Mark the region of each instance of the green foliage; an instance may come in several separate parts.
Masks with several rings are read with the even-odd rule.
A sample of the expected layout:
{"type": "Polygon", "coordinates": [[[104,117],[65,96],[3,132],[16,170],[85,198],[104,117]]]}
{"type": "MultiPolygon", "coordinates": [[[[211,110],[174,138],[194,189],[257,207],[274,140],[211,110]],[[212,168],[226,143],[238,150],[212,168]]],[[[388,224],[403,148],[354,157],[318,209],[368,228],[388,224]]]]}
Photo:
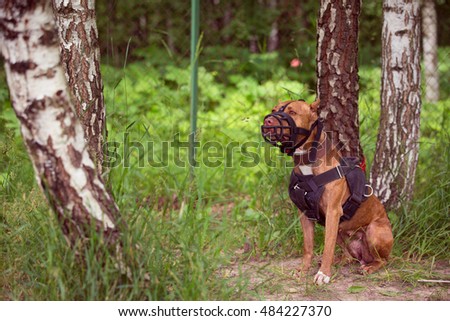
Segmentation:
{"type": "MultiPolygon", "coordinates": [[[[132,141],[132,145],[141,144],[145,150],[138,159],[131,157],[132,166],[141,167],[140,171],[153,177],[170,176],[164,179],[164,185],[170,184],[169,189],[180,185],[185,179],[187,167],[181,168],[172,163],[162,168],[149,167],[147,161],[149,157],[147,147],[149,142],[154,143],[155,154],[161,151],[164,142],[172,143],[178,134],[181,141],[187,142],[189,131],[189,70],[171,65],[159,70],[151,64],[142,62],[129,65],[125,71],[119,72],[112,67],[105,67],[103,71],[105,82],[105,98],[112,114],[108,116],[109,138],[110,142],[117,142],[122,148],[118,151],[120,158],[124,158],[124,137],[132,141]]],[[[200,153],[206,143],[218,143],[223,150],[230,153],[229,162],[239,163],[247,159],[238,151],[234,152],[226,148],[238,143],[238,148],[247,142],[253,142],[254,149],[261,150],[266,145],[261,145],[260,128],[261,117],[267,112],[268,106],[272,106],[280,99],[298,98],[313,99],[307,87],[286,77],[282,67],[271,64],[273,79],[261,83],[253,77],[229,73],[225,84],[217,81],[217,73],[208,71],[203,66],[199,70],[199,93],[200,100],[198,140],[201,142],[199,158],[202,162],[209,155],[200,153]]],[[[242,185],[242,189],[251,188],[261,177],[261,167],[248,167],[244,172],[234,165],[223,168],[223,175],[246,180],[247,184],[242,185]]],[[[209,168],[204,165],[198,172],[218,173],[218,167],[209,168]]],[[[222,183],[223,188],[236,190],[231,180],[226,179],[232,184],[222,183]]],[[[169,147],[168,159],[173,159],[175,151],[169,147]]],[[[186,155],[187,150],[180,150],[181,157],[186,155]]],[[[157,189],[161,183],[157,180],[153,183],[157,189]]],[[[266,55],[261,55],[261,59],[266,59],[266,55]]],[[[112,171],[112,175],[116,175],[116,171],[112,171]]]]}
{"type": "MultiPolygon", "coordinates": [[[[395,238],[397,245],[397,255],[404,254],[408,258],[419,260],[429,256],[436,257],[448,257],[448,249],[450,245],[450,222],[449,218],[450,208],[450,192],[449,169],[447,164],[447,168],[441,168],[439,172],[432,173],[427,169],[421,173],[419,171],[419,177],[424,177],[421,175],[429,175],[427,178],[428,182],[419,187],[415,198],[411,203],[406,205],[397,213],[390,213],[390,217],[392,222],[395,238]]],[[[447,145],[446,160],[448,164],[450,154],[448,151],[449,146],[447,145]]]]}
{"type": "Polygon", "coordinates": [[[58,224],[45,205],[39,190],[34,190],[27,196],[27,202],[5,203],[7,213],[17,211],[19,215],[2,217],[0,228],[2,232],[2,276],[0,283],[3,299],[66,300],[152,300],[160,299],[173,300],[210,300],[219,298],[230,299],[236,295],[235,289],[225,285],[227,281],[218,279],[215,274],[220,265],[225,262],[220,250],[227,249],[218,246],[216,238],[221,231],[222,226],[214,226],[216,219],[208,215],[208,211],[185,211],[185,216],[175,212],[159,212],[138,207],[126,213],[128,228],[122,239],[124,260],[129,268],[129,276],[118,270],[116,260],[104,247],[102,241],[93,237],[88,245],[79,251],[83,258],[67,246],[58,224]]]}

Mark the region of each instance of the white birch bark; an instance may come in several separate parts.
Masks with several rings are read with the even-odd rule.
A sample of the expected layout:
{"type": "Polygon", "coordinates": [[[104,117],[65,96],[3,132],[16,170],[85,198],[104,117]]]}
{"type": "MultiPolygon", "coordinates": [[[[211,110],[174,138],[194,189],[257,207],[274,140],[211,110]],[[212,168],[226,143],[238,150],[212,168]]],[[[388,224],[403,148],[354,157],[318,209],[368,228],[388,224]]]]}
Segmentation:
{"type": "Polygon", "coordinates": [[[85,238],[91,222],[95,222],[96,226],[108,236],[115,238],[117,234],[116,221],[118,209],[111,196],[107,191],[87,150],[82,127],[75,113],[64,72],[61,63],[58,37],[50,1],[19,2],[12,0],[0,0],[0,48],[5,61],[5,66],[12,105],[20,122],[22,135],[34,167],[37,180],[57,214],[65,234],[72,243],[81,238],[85,238]]]}
{"type": "Polygon", "coordinates": [[[395,209],[399,207],[402,201],[407,201],[412,198],[415,174],[418,159],[421,100],[420,91],[420,8],[418,0],[385,0],[383,4],[382,51],[381,109],[380,124],[375,157],[371,172],[371,182],[376,194],[387,208],[395,209]]]}
{"type": "Polygon", "coordinates": [[[70,89],[74,98],[75,110],[83,126],[90,153],[99,171],[102,171],[103,153],[103,145],[106,133],[105,120],[105,111],[102,79],[100,69],[100,50],[98,40],[98,34],[95,11],[95,0],[53,0],[53,4],[60,41],[62,62],[70,89]]]}

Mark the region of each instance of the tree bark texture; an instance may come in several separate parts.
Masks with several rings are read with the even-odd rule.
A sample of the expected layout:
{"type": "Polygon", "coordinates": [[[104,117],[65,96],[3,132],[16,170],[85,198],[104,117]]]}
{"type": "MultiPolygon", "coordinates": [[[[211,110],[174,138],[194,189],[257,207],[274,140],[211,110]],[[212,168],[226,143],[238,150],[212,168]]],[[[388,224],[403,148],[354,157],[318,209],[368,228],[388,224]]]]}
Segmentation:
{"type": "Polygon", "coordinates": [[[421,80],[420,59],[420,6],[418,0],[385,0],[383,4],[382,53],[381,108],[380,123],[375,156],[371,171],[371,182],[375,192],[387,208],[394,209],[399,207],[402,201],[407,201],[412,198],[415,174],[418,160],[421,100],[420,91],[421,80]]]}
{"type": "Polygon", "coordinates": [[[320,115],[325,121],[325,130],[331,133],[332,139],[335,144],[339,141],[344,144],[342,151],[343,156],[356,156],[362,159],[363,155],[359,137],[358,97],[359,91],[358,62],[358,25],[361,6],[360,0],[346,0],[342,1],[328,0],[321,0],[317,31],[317,92],[320,99],[320,115]]]}
{"type": "Polygon", "coordinates": [[[69,87],[74,98],[75,110],[83,126],[90,153],[99,171],[101,172],[103,160],[103,146],[106,134],[105,115],[105,110],[103,94],[103,86],[100,68],[100,53],[95,11],[95,0],[53,0],[54,11],[60,42],[62,61],[69,87]]]}
{"type": "Polygon", "coordinates": [[[118,209],[112,197],[107,191],[87,150],[82,126],[75,113],[60,57],[59,41],[50,1],[42,0],[35,1],[0,0],[0,46],[5,62],[5,67],[12,105],[20,123],[22,135],[35,170],[36,178],[48,199],[51,206],[56,212],[64,233],[72,245],[79,239],[85,239],[90,234],[90,224],[94,222],[99,232],[103,232],[109,241],[114,241],[119,233],[116,224],[118,209]]]}
{"type": "Polygon", "coordinates": [[[425,83],[425,100],[434,103],[439,100],[439,83],[438,60],[438,55],[437,48],[438,50],[437,37],[437,15],[435,7],[435,0],[424,0],[422,7],[422,32],[423,60],[425,83]]]}

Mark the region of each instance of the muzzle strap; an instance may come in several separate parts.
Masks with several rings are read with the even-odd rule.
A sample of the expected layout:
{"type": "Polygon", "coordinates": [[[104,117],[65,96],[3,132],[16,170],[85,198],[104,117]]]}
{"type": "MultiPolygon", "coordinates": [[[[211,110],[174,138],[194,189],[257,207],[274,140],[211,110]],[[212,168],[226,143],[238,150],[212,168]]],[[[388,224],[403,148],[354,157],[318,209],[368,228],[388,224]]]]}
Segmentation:
{"type": "Polygon", "coordinates": [[[299,134],[305,136],[300,142],[296,144],[292,147],[281,149],[281,151],[287,153],[289,157],[294,154],[295,150],[305,144],[308,139],[315,128],[317,127],[317,131],[314,140],[310,149],[310,153],[308,157],[311,163],[315,162],[317,154],[318,145],[323,128],[323,121],[320,117],[312,124],[309,130],[302,128],[296,127],[294,131],[298,131],[299,134]]]}
{"type": "MultiPolygon", "coordinates": [[[[314,163],[316,160],[317,155],[317,151],[319,146],[320,137],[323,129],[323,121],[320,117],[313,125],[314,127],[317,127],[316,136],[315,134],[314,140],[310,149],[309,154],[309,159],[311,163],[314,163]]],[[[315,128],[311,128],[311,133],[312,131],[315,128]]]]}

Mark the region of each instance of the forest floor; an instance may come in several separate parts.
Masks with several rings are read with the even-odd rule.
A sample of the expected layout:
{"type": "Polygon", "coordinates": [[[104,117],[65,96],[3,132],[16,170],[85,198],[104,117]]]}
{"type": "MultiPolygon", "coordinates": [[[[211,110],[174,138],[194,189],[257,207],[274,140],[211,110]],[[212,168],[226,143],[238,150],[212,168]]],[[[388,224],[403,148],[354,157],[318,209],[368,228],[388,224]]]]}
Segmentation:
{"type": "Polygon", "coordinates": [[[382,301],[386,300],[393,301],[412,300],[423,301],[450,300],[450,265],[448,261],[433,262],[429,265],[422,262],[417,263],[405,262],[399,259],[393,259],[385,268],[371,275],[363,275],[359,272],[357,264],[342,266],[334,266],[331,283],[323,286],[313,285],[314,269],[304,279],[294,276],[301,260],[300,258],[290,258],[285,260],[255,260],[236,263],[222,271],[225,277],[234,278],[239,278],[247,283],[248,293],[241,293],[244,298],[249,300],[326,301],[342,301],[353,300],[382,301]]]}

